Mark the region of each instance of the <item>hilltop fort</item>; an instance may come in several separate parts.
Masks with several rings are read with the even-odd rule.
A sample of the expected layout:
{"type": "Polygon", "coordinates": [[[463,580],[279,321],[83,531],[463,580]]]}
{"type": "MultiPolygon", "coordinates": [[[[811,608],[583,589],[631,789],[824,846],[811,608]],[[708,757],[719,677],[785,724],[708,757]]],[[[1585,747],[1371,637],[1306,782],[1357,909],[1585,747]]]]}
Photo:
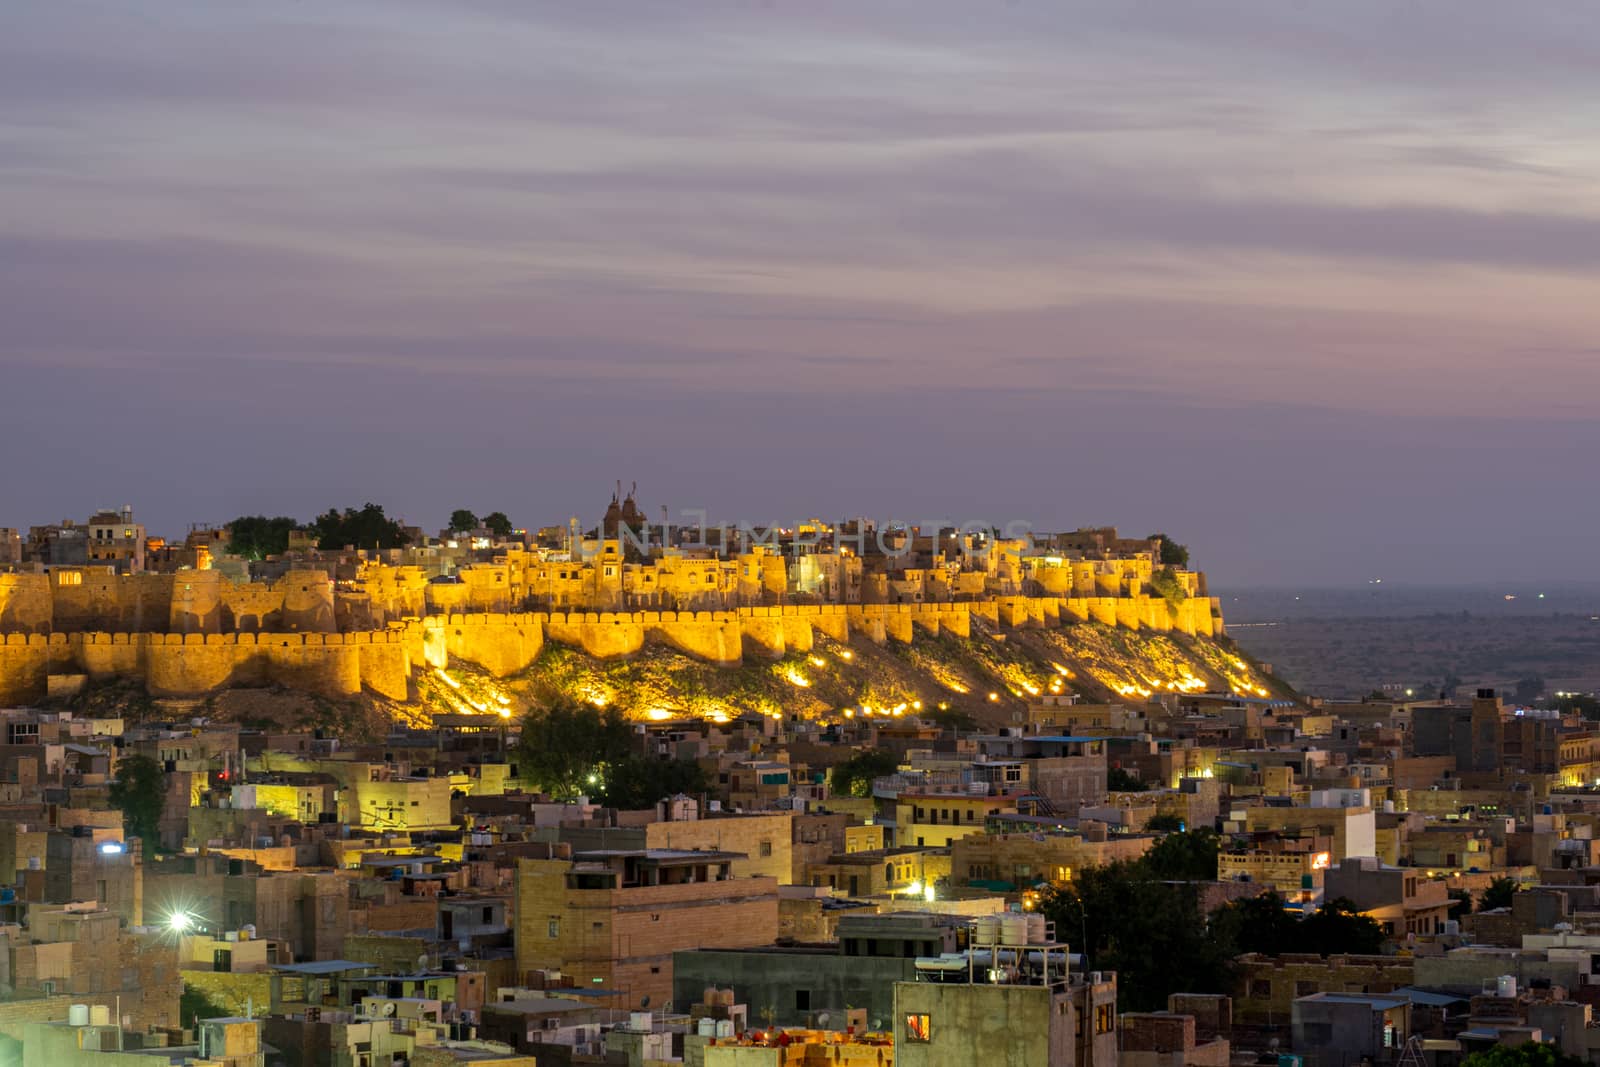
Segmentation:
{"type": "Polygon", "coordinates": [[[840,642],[860,635],[882,645],[940,633],[968,637],[976,620],[995,630],[1054,628],[1081,624],[1207,637],[1223,634],[1223,617],[1200,572],[1162,564],[1162,541],[1122,539],[1110,528],[1007,539],[988,532],[821,524],[742,537],[723,531],[690,545],[665,527],[651,535],[630,493],[588,536],[559,527],[515,544],[480,538],[387,551],[300,551],[259,563],[249,572],[222,566],[157,573],[129,573],[113,565],[20,565],[0,577],[0,704],[33,702],[47,695],[52,674],[136,679],[155,696],[199,696],[230,687],[280,684],[333,697],[370,692],[398,701],[413,694],[418,672],[460,661],[502,678],[528,669],[548,641],[573,647],[601,660],[632,656],[648,645],[662,645],[709,664],[728,665],[810,650],[819,633],[840,642]]]}

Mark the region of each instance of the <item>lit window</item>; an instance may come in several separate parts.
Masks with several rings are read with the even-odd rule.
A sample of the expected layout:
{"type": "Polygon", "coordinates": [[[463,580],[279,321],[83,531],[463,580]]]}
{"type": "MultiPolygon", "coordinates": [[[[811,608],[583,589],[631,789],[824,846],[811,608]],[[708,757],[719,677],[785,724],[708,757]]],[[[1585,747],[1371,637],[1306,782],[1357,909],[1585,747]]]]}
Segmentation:
{"type": "Polygon", "coordinates": [[[930,1017],[927,1013],[910,1013],[905,1016],[905,1037],[908,1042],[927,1043],[931,1040],[930,1017]]]}

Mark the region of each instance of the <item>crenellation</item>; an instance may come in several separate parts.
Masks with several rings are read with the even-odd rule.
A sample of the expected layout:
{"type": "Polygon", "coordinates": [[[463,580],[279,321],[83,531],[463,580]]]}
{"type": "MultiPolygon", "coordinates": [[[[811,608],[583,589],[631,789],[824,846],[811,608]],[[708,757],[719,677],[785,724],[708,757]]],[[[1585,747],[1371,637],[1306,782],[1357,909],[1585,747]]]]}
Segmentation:
{"type": "Polygon", "coordinates": [[[192,695],[231,685],[286,684],[337,696],[370,690],[401,700],[409,693],[413,672],[461,661],[503,678],[528,669],[549,640],[606,660],[631,656],[655,644],[719,665],[810,652],[819,636],[844,643],[856,635],[883,646],[946,634],[969,638],[974,619],[991,629],[1048,629],[1084,624],[1211,637],[1221,632],[1221,610],[1199,571],[1169,570],[1168,597],[1155,595],[1153,556],[1148,550],[1123,558],[1065,558],[1026,554],[1018,543],[997,542],[955,564],[935,556],[932,566],[868,573],[857,556],[828,554],[791,567],[784,585],[782,559],[761,546],[727,560],[668,556],[645,562],[625,561],[615,541],[604,541],[591,559],[562,562],[518,548],[460,569],[454,582],[428,582],[419,566],[379,562],[292,564],[271,581],[236,581],[216,570],[121,575],[109,567],[56,567],[48,573],[0,573],[0,701],[28,701],[42,696],[50,672],[139,677],[159,695],[192,695]],[[820,601],[801,585],[816,573],[836,576],[820,601]]]}

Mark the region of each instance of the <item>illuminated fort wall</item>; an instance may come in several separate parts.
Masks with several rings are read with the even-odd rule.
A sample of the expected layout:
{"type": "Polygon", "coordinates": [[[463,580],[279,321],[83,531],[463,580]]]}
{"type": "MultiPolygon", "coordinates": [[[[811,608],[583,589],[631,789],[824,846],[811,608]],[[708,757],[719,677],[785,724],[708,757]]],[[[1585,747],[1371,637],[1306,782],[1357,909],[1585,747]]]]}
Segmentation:
{"type": "MultiPolygon", "coordinates": [[[[557,611],[524,613],[505,610],[526,587],[523,575],[496,566],[466,569],[474,577],[452,584],[426,585],[413,568],[364,568],[362,581],[339,589],[323,570],[291,571],[275,583],[233,583],[211,570],[117,577],[87,568],[42,574],[0,574],[0,706],[42,700],[51,674],[136,678],[156,696],[195,696],[226,688],[279,684],[336,697],[368,691],[404,700],[414,671],[464,660],[502,678],[527,669],[548,639],[604,659],[629,656],[648,644],[669,647],[706,662],[726,664],[811,650],[819,634],[840,642],[858,635],[878,643],[915,641],[917,634],[969,636],[974,616],[1000,629],[1052,628],[1081,623],[1202,636],[1222,633],[1221,607],[1204,593],[1202,575],[1178,572],[1188,596],[1175,602],[1147,594],[1148,559],[1037,567],[1031,579],[1053,595],[907,603],[798,604],[699,611],[557,611]]],[[[774,570],[764,562],[741,580],[737,561],[689,561],[716,563],[674,571],[690,586],[750,583],[757,591],[775,588],[774,570]]],[[[919,587],[904,572],[894,578],[900,589],[919,587]]]]}

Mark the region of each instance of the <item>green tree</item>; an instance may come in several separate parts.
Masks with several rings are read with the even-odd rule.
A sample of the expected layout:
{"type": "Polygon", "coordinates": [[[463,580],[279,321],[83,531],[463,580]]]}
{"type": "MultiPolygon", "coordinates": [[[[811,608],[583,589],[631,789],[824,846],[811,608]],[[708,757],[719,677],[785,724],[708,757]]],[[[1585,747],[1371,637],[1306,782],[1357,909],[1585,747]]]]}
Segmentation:
{"type": "Polygon", "coordinates": [[[879,749],[859,752],[844,762],[833,767],[830,776],[830,788],[835,795],[865,797],[870,795],[873,779],[893,774],[899,768],[899,759],[893,752],[879,749]]]}
{"type": "Polygon", "coordinates": [[[1471,1054],[1462,1061],[1462,1067],[1584,1067],[1585,1060],[1563,1052],[1553,1044],[1530,1042],[1517,1046],[1496,1045],[1489,1049],[1471,1054]]]}
{"type": "Polygon", "coordinates": [[[515,754],[519,773],[555,797],[564,798],[596,792],[605,787],[611,767],[625,763],[632,754],[632,727],[615,706],[604,709],[561,699],[542,711],[532,711],[525,717],[515,754]]]}
{"type": "Polygon", "coordinates": [[[125,832],[145,842],[147,848],[153,849],[159,841],[159,822],[165,803],[167,781],[163,767],[152,758],[134,754],[119,761],[116,770],[117,776],[108,789],[109,802],[123,813],[125,832]]]}
{"type": "Polygon", "coordinates": [[[269,556],[280,555],[287,551],[289,534],[300,525],[295,519],[280,516],[271,518],[257,515],[238,517],[227,525],[230,553],[251,560],[260,560],[269,556]]]}
{"type": "Polygon", "coordinates": [[[1218,860],[1221,844],[1220,836],[1212,829],[1203,827],[1184,832],[1166,834],[1148,850],[1140,862],[1153,878],[1164,880],[1187,881],[1215,881],[1217,877],[1218,860]]]}
{"type": "Polygon", "coordinates": [[[1234,901],[1216,910],[1212,916],[1214,935],[1226,941],[1240,953],[1255,952],[1270,955],[1298,953],[1326,956],[1340,953],[1375,954],[1380,953],[1387,936],[1383,926],[1371,918],[1357,911],[1349,901],[1342,898],[1326,903],[1312,915],[1301,918],[1285,908],[1283,899],[1274,891],[1257,896],[1234,901]]]}
{"type": "Polygon", "coordinates": [[[1464,889],[1449,889],[1448,896],[1452,902],[1448,914],[1448,918],[1458,920],[1472,911],[1473,900],[1470,892],[1464,889]]]}
{"type": "Polygon", "coordinates": [[[709,781],[703,768],[697,761],[677,759],[666,760],[629,756],[615,762],[607,770],[602,784],[594,793],[594,799],[607,806],[623,810],[637,810],[651,807],[663,799],[682,794],[694,796],[709,790],[709,781]]]}
{"type": "Polygon", "coordinates": [[[1478,910],[1485,911],[1511,906],[1514,897],[1518,890],[1518,884],[1513,878],[1499,877],[1490,882],[1479,898],[1478,910]]]}
{"type": "Polygon", "coordinates": [[[972,733],[978,731],[979,725],[975,717],[969,712],[956,708],[934,709],[918,712],[920,717],[934,723],[942,728],[958,732],[972,733]]]}
{"type": "Polygon", "coordinates": [[[342,512],[332,509],[320,516],[310,526],[318,541],[319,549],[336,550],[351,546],[361,549],[390,549],[405,546],[409,539],[397,521],[389,519],[381,506],[368,502],[360,510],[347,508],[342,512]]]}
{"type": "Polygon", "coordinates": [[[1564,712],[1578,711],[1589,722],[1600,720],[1600,699],[1575,693],[1566,693],[1543,702],[1545,706],[1564,712]]]}
{"type": "Polygon", "coordinates": [[[1145,825],[1144,830],[1153,833],[1174,833],[1184,831],[1186,827],[1182,817],[1173,813],[1158,813],[1150,818],[1145,825]]]}
{"type": "Polygon", "coordinates": [[[465,509],[457,509],[451,513],[448,528],[449,532],[462,533],[476,529],[479,524],[478,518],[472,511],[465,509]]]}
{"type": "Polygon", "coordinates": [[[1155,879],[1142,862],[1121,862],[1080,871],[1071,881],[1050,887],[1041,897],[1040,910],[1056,924],[1057,936],[1080,945],[1092,968],[1117,971],[1120,1003],[1125,1010],[1160,1010],[1173,992],[1226,993],[1234,982],[1232,944],[1224,937],[1216,937],[1200,906],[1199,887],[1193,883],[1175,884],[1155,879]]]}
{"type": "Polygon", "coordinates": [[[185,1028],[193,1028],[197,1019],[218,1018],[229,1017],[232,1013],[222,1005],[210,997],[204,990],[185,984],[182,990],[179,1003],[180,1025],[185,1028]]]}
{"type": "Polygon", "coordinates": [[[495,511],[482,518],[482,525],[491,531],[497,539],[504,540],[510,537],[514,526],[504,512],[495,511]]]}
{"type": "Polygon", "coordinates": [[[1107,790],[1114,792],[1142,792],[1148,789],[1147,784],[1133,774],[1120,767],[1113,767],[1108,769],[1107,776],[1107,790]]]}
{"type": "Polygon", "coordinates": [[[1156,561],[1166,567],[1185,568],[1189,565],[1190,554],[1188,547],[1177,542],[1164,533],[1155,533],[1148,536],[1147,540],[1161,539],[1160,559],[1156,561]]]}
{"type": "Polygon", "coordinates": [[[1382,924],[1362,913],[1348,899],[1338,898],[1321,906],[1315,913],[1301,921],[1297,933],[1299,947],[1292,950],[1327,956],[1340,953],[1377,955],[1388,937],[1382,924]]]}
{"type": "Polygon", "coordinates": [[[1188,594],[1178,577],[1175,567],[1169,565],[1154,573],[1151,578],[1150,585],[1153,590],[1174,606],[1181,604],[1187,599],[1188,594]]]}
{"type": "Polygon", "coordinates": [[[1300,951],[1299,929],[1302,921],[1287,910],[1283,899],[1274,889],[1257,896],[1236,900],[1216,910],[1212,918],[1216,934],[1228,940],[1239,953],[1258,953],[1275,956],[1287,952],[1300,951]]]}

